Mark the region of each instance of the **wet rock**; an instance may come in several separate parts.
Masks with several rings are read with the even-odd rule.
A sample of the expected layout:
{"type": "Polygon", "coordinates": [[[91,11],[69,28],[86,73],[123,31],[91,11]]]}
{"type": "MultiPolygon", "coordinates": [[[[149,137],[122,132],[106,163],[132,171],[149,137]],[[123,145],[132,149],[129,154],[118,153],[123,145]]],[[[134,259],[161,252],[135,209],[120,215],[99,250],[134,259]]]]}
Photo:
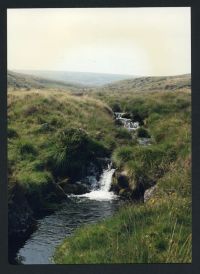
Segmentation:
{"type": "Polygon", "coordinates": [[[149,188],[155,184],[152,180],[142,176],[135,181],[132,181],[129,176],[126,170],[116,170],[113,175],[111,187],[111,191],[120,196],[123,198],[136,202],[144,202],[144,196],[145,190],[149,188]]]}
{"type": "Polygon", "coordinates": [[[62,202],[62,201],[67,199],[67,196],[62,187],[58,184],[54,182],[52,182],[46,189],[46,191],[45,189],[46,194],[42,193],[44,194],[44,199],[46,202],[53,203],[58,203],[62,202]]]}
{"type": "Polygon", "coordinates": [[[89,192],[89,187],[87,185],[80,182],[75,182],[77,183],[66,183],[63,187],[64,192],[68,194],[73,194],[77,195],[84,194],[88,192],[89,192]]]}
{"type": "Polygon", "coordinates": [[[81,184],[72,184],[68,185],[67,187],[65,187],[64,191],[65,189],[66,193],[78,195],[87,193],[88,192],[89,192],[88,188],[85,185],[81,184]]]}

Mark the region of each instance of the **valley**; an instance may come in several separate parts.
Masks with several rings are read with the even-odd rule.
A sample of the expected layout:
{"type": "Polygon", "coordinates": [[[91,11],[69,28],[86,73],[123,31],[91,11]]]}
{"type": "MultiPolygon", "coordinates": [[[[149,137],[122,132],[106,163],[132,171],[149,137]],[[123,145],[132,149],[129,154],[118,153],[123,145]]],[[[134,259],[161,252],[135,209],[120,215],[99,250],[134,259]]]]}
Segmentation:
{"type": "Polygon", "coordinates": [[[91,263],[160,263],[172,262],[191,263],[191,82],[190,75],[163,77],[141,77],[125,80],[106,77],[110,82],[95,86],[92,81],[89,86],[82,86],[83,82],[69,82],[12,72],[8,72],[8,145],[9,245],[13,250],[13,243],[17,237],[20,243],[11,259],[11,263],[31,263],[31,256],[35,258],[34,263],[54,263],[58,264],[91,263]],[[34,250],[39,250],[41,245],[40,257],[34,256],[34,250]],[[48,235],[54,239],[54,243],[45,237],[48,235]],[[149,195],[144,194],[152,189],[149,195]],[[70,223],[70,219],[74,219],[74,223],[70,223]]]}

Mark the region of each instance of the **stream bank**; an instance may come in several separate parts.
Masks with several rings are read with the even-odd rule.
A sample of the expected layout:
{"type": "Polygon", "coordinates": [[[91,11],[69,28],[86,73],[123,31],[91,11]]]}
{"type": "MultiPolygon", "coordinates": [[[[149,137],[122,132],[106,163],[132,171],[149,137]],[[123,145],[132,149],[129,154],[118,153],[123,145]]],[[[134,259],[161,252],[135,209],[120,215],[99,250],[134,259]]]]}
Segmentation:
{"type": "MultiPolygon", "coordinates": [[[[48,231],[46,231],[46,225],[52,228],[50,234],[53,238],[53,242],[50,240],[46,247],[46,243],[43,248],[47,248],[53,252],[53,248],[58,244],[58,241],[63,239],[64,235],[68,235],[67,230],[64,230],[64,234],[59,230],[58,232],[52,227],[48,220],[50,220],[55,226],[58,212],[61,212],[61,219],[63,211],[66,216],[66,210],[69,211],[68,217],[71,218],[70,207],[74,208],[73,205],[77,205],[78,212],[72,211],[79,217],[84,219],[80,223],[94,222],[98,220],[97,215],[103,218],[106,216],[110,216],[114,213],[115,209],[119,203],[118,195],[125,200],[129,199],[133,201],[143,201],[145,188],[144,190],[142,183],[133,191],[127,187],[125,192],[123,182],[122,187],[118,188],[114,187],[113,181],[117,178],[118,186],[121,186],[120,179],[124,174],[119,174],[119,170],[115,170],[110,163],[110,159],[97,157],[94,164],[90,162],[84,171],[85,177],[79,180],[75,180],[79,177],[72,179],[74,178],[58,179],[57,183],[51,182],[46,189],[42,192],[42,196],[47,204],[43,204],[37,203],[37,197],[24,195],[20,202],[18,199],[12,199],[14,202],[11,208],[15,207],[15,203],[22,209],[18,217],[18,222],[12,215],[12,211],[16,215],[18,211],[11,210],[10,217],[11,221],[9,242],[10,256],[11,263],[31,263],[31,259],[33,256],[37,259],[35,263],[49,263],[49,253],[38,257],[28,250],[34,249],[34,245],[40,244],[43,238],[41,235],[48,235],[48,231]],[[87,200],[91,200],[94,205],[96,200],[97,211],[102,207],[104,211],[104,203],[108,211],[108,215],[98,213],[93,215],[93,217],[88,219],[81,215],[79,216],[80,207],[78,206],[80,202],[89,209],[91,203],[87,200]],[[12,228],[12,220],[19,225],[18,231],[13,233],[12,228]],[[61,238],[52,236],[55,232],[59,234],[61,238]],[[41,262],[39,257],[43,258],[41,262]],[[111,205],[112,210],[109,209],[111,205]]],[[[128,131],[132,132],[132,135],[135,139],[135,135],[140,127],[137,121],[133,122],[131,119],[122,117],[123,115],[114,113],[114,115],[117,122],[124,126],[128,131]]],[[[71,226],[75,229],[78,221],[71,226]]],[[[16,195],[18,196],[19,189],[16,195]]],[[[66,229],[69,229],[68,225],[66,229]]],[[[64,221],[66,222],[65,216],[64,221]]]]}
{"type": "Polygon", "coordinates": [[[98,158],[98,165],[90,163],[87,168],[85,177],[76,181],[71,176],[71,179],[61,180],[56,182],[52,181],[45,185],[40,187],[39,191],[29,193],[19,184],[15,184],[13,188],[9,192],[8,220],[9,224],[8,230],[9,252],[9,260],[11,264],[17,264],[21,262],[15,259],[16,254],[21,247],[31,236],[34,232],[38,230],[38,226],[43,219],[53,214],[64,207],[67,207],[72,204],[73,197],[69,195],[79,195],[90,192],[94,188],[98,187],[98,182],[103,171],[107,167],[110,160],[107,158],[98,158]]]}
{"type": "Polygon", "coordinates": [[[110,192],[111,181],[114,170],[110,164],[104,169],[99,179],[95,181],[93,177],[93,184],[91,184],[91,191],[85,194],[79,195],[74,195],[76,194],[69,195],[69,200],[62,203],[60,209],[49,215],[48,215],[41,219],[37,219],[37,229],[19,246],[17,251],[13,258],[10,258],[11,262],[15,261],[18,264],[46,264],[53,263],[52,258],[56,246],[60,244],[65,237],[71,235],[75,229],[83,224],[91,223],[95,223],[99,220],[101,220],[113,215],[119,207],[122,202],[114,193],[110,192]]]}

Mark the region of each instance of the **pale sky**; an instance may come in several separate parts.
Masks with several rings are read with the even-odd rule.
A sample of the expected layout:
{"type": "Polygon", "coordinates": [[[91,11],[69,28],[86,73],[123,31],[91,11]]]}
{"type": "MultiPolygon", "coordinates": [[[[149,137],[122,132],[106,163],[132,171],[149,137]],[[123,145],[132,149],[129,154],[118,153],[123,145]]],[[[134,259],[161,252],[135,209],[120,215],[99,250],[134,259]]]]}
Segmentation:
{"type": "Polygon", "coordinates": [[[179,8],[80,8],[46,9],[8,9],[8,69],[55,70],[112,73],[138,75],[142,76],[159,75],[177,75],[191,72],[191,55],[190,8],[186,7],[179,8]]]}

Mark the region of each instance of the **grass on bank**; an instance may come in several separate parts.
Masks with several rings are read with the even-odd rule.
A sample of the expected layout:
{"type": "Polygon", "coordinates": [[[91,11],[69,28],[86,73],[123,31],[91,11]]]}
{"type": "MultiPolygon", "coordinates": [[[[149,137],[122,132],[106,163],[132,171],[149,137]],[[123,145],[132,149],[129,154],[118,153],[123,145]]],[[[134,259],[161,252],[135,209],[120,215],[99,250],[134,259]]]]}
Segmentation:
{"type": "MultiPolygon", "coordinates": [[[[8,162],[9,194],[16,184],[21,186],[27,194],[38,194],[39,201],[43,199],[43,195],[51,182],[73,177],[73,179],[79,178],[84,175],[89,162],[95,162],[99,158],[107,156],[111,153],[112,147],[116,145],[114,137],[116,133],[114,122],[111,109],[104,103],[98,100],[84,96],[80,97],[70,95],[66,92],[58,92],[50,90],[44,90],[39,92],[18,90],[14,92],[8,92],[8,162]]],[[[127,138],[124,138],[125,143],[127,138]]]]}
{"type": "Polygon", "coordinates": [[[66,238],[64,241],[56,250],[54,258],[55,263],[61,264],[82,263],[191,263],[192,238],[191,233],[192,229],[191,224],[191,127],[190,119],[191,109],[190,94],[187,89],[186,91],[173,93],[169,92],[165,93],[137,94],[106,94],[104,99],[111,107],[118,99],[121,105],[119,109],[131,112],[135,115],[139,115],[144,121],[144,127],[148,129],[153,139],[153,145],[141,147],[136,143],[129,144],[116,149],[113,154],[113,160],[118,168],[127,171],[131,184],[137,184],[139,178],[145,178],[144,183],[150,180],[156,181],[157,185],[154,195],[144,204],[128,204],[112,217],[97,224],[93,225],[87,225],[76,230],[75,234],[71,237],[66,238]]]}
{"type": "MultiPolygon", "coordinates": [[[[16,184],[20,184],[28,194],[36,195],[36,201],[44,199],[51,181],[56,179],[65,170],[64,165],[70,162],[68,156],[76,160],[77,156],[73,151],[68,150],[69,146],[82,151],[81,147],[90,148],[93,159],[101,153],[105,155],[113,151],[113,159],[118,169],[127,170],[132,184],[136,184],[139,177],[145,175],[145,179],[155,180],[157,184],[155,195],[145,204],[129,204],[112,217],[95,225],[89,225],[77,230],[73,236],[67,239],[57,248],[54,259],[56,263],[150,263],[191,262],[191,177],[190,170],[191,166],[190,151],[191,140],[190,117],[191,110],[190,93],[188,89],[174,92],[155,92],[139,94],[133,94],[132,92],[118,93],[110,91],[98,94],[92,94],[93,99],[88,96],[77,97],[61,92],[43,91],[39,93],[29,91],[25,92],[17,91],[9,93],[8,100],[8,144],[9,190],[16,184]],[[143,128],[151,134],[153,145],[141,148],[124,129],[116,128],[113,121],[111,109],[118,105],[120,111],[128,111],[133,116],[140,117],[144,123],[143,128]]],[[[83,153],[81,159],[87,163],[86,158],[91,158],[91,154],[83,153]]],[[[83,161],[79,161],[78,167],[71,165],[72,169],[80,167],[83,161]]]]}
{"type": "Polygon", "coordinates": [[[88,225],[77,230],[72,237],[68,238],[57,248],[54,259],[56,263],[68,264],[73,263],[191,263],[192,240],[191,231],[191,186],[190,159],[186,157],[178,160],[175,164],[171,165],[170,170],[157,183],[157,190],[153,197],[144,204],[136,205],[130,204],[121,209],[116,215],[111,218],[94,225],[88,225]]]}

